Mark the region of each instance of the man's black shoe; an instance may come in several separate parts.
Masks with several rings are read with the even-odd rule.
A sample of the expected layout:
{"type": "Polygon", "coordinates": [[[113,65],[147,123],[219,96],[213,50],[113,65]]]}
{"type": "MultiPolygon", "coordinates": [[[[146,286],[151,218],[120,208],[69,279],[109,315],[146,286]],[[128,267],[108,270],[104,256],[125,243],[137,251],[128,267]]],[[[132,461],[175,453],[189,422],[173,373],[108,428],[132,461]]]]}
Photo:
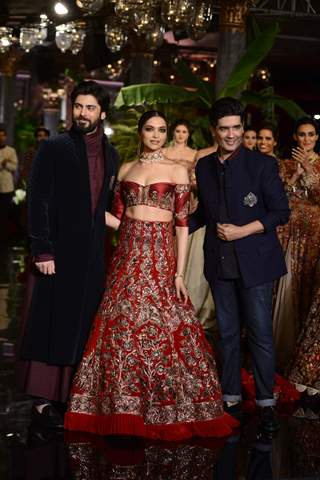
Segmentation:
{"type": "Polygon", "coordinates": [[[63,423],[63,419],[59,412],[50,404],[43,407],[41,414],[34,405],[32,411],[32,421],[37,425],[43,428],[63,429],[64,427],[63,423]]]}
{"type": "Polygon", "coordinates": [[[244,413],[243,411],[241,402],[238,402],[234,404],[228,405],[228,402],[225,401],[224,404],[224,411],[240,422],[242,422],[244,418],[244,413]]]}
{"type": "Polygon", "coordinates": [[[260,408],[260,419],[259,430],[263,433],[267,435],[273,435],[277,433],[280,427],[280,425],[276,415],[275,407],[273,406],[266,406],[260,408]]]}

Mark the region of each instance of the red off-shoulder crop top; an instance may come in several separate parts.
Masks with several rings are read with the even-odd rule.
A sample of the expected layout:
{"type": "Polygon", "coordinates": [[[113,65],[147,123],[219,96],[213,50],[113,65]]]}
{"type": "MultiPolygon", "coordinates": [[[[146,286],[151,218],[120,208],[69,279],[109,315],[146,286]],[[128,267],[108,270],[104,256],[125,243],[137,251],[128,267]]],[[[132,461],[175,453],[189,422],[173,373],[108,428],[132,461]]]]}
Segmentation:
{"type": "Polygon", "coordinates": [[[188,220],[190,193],[190,184],[177,184],[166,182],[159,182],[147,185],[143,185],[133,181],[126,181],[124,180],[116,183],[111,213],[119,219],[121,219],[126,208],[132,206],[145,205],[170,211],[174,214],[175,225],[183,227],[188,225],[188,220]]]}

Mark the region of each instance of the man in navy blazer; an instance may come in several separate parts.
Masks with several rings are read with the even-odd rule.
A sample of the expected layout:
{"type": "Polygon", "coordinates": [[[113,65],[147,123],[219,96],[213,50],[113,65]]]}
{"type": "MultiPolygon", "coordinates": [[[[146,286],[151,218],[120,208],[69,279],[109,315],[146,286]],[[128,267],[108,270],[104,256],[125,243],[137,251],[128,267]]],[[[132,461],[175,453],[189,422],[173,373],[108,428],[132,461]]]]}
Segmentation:
{"type": "Polygon", "coordinates": [[[273,392],[275,369],[275,361],[272,326],[272,296],[273,282],[287,272],[282,250],[276,234],[276,227],[288,222],[290,212],[286,195],[279,175],[276,158],[252,151],[242,146],[244,108],[238,100],[227,96],[219,100],[214,104],[210,113],[210,119],[219,147],[217,152],[200,159],[196,167],[196,175],[199,197],[198,208],[190,218],[190,233],[206,224],[206,232],[204,242],[204,272],[211,288],[215,304],[220,337],[219,350],[221,355],[222,373],[221,383],[225,408],[228,412],[236,417],[241,418],[240,334],[242,325],[246,325],[248,336],[248,342],[253,362],[257,406],[261,408],[261,419],[260,426],[263,431],[271,434],[279,428],[274,413],[275,402],[273,392]]]}

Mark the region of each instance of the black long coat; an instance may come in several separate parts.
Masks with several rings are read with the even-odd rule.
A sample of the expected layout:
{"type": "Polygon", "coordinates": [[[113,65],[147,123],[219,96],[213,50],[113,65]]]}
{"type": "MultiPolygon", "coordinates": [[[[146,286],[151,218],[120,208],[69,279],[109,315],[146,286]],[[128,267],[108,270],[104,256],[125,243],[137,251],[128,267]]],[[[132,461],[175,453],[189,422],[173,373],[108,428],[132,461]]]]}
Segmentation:
{"type": "MultiPolygon", "coordinates": [[[[275,228],[288,222],[290,214],[287,198],[279,174],[277,162],[275,158],[241,147],[240,151],[229,163],[226,173],[226,201],[231,223],[240,226],[258,220],[264,225],[264,233],[251,235],[234,241],[235,252],[243,283],[246,288],[276,280],[287,272],[283,253],[275,228]],[[248,200],[250,195],[254,197],[252,203],[248,200]]],[[[190,233],[206,224],[206,232],[204,242],[204,273],[207,280],[212,285],[217,277],[219,269],[220,243],[217,234],[217,223],[220,217],[220,191],[217,167],[217,152],[200,159],[196,167],[196,174],[199,196],[199,203],[196,212],[190,216],[189,229],[190,233]]]]}
{"type": "Polygon", "coordinates": [[[105,279],[104,253],[105,249],[105,211],[109,209],[112,200],[113,186],[117,174],[118,158],[116,151],[103,136],[105,163],[105,177],[95,214],[92,215],[88,163],[83,135],[72,129],[68,132],[57,136],[44,142],[33,163],[28,188],[29,231],[32,256],[49,253],[54,255],[56,274],[51,276],[38,273],[33,295],[21,352],[22,359],[39,361],[54,365],[71,365],[79,362],[87,339],[91,324],[100,302],[104,287],[105,279]]]}

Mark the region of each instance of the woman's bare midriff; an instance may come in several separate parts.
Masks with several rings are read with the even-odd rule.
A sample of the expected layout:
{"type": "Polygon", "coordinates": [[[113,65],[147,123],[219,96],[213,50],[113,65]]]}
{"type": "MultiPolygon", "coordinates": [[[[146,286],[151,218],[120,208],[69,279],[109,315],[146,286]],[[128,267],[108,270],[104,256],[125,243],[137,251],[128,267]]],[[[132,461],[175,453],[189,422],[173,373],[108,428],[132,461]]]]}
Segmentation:
{"type": "Polygon", "coordinates": [[[125,212],[125,215],[130,218],[137,220],[148,221],[170,222],[173,220],[173,216],[172,212],[154,207],[143,205],[138,205],[136,206],[128,207],[125,212]]]}

